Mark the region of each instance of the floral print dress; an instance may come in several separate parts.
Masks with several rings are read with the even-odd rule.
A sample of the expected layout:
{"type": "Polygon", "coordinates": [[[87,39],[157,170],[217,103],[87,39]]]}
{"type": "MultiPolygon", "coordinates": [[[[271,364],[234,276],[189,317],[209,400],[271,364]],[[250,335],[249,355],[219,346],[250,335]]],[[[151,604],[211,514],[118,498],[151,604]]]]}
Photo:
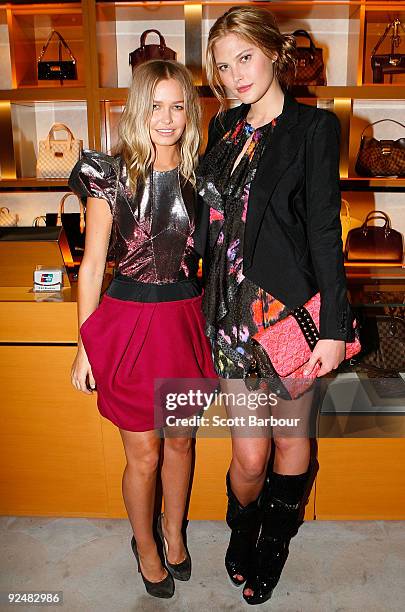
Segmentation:
{"type": "Polygon", "coordinates": [[[250,186],[254,178],[264,146],[271,146],[271,134],[281,116],[267,125],[254,129],[243,117],[223,137],[206,156],[200,166],[198,184],[199,193],[210,207],[210,265],[203,302],[203,309],[206,319],[206,333],[211,342],[215,368],[219,376],[226,378],[243,378],[247,375],[253,358],[252,353],[251,339],[258,331],[275,323],[289,314],[288,309],[279,301],[246,278],[243,273],[243,245],[250,186]],[[234,165],[250,136],[252,137],[246,151],[234,169],[234,165]]]}

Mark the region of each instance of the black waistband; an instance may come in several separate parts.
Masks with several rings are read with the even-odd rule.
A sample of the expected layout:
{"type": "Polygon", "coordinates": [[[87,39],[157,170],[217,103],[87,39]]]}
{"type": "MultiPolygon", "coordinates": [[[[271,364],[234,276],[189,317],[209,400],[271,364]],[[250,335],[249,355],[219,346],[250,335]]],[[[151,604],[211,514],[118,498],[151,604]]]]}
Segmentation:
{"type": "Polygon", "coordinates": [[[107,295],[117,299],[144,302],[156,302],[177,301],[196,297],[201,294],[201,285],[198,278],[172,283],[160,284],[139,282],[132,279],[121,274],[117,274],[106,291],[107,295]]]}

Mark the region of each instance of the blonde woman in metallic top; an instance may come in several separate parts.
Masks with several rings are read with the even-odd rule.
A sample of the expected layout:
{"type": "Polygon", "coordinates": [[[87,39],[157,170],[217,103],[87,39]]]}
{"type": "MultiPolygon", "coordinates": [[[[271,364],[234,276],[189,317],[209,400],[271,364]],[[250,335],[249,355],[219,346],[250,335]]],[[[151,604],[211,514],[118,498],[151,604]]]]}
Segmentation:
{"type": "Polygon", "coordinates": [[[113,155],[87,150],[73,170],[69,182],[71,189],[87,202],[86,247],[79,274],[78,313],[80,330],[78,352],[72,368],[72,382],[77,389],[90,394],[96,387],[99,412],[119,428],[127,460],[122,483],[123,495],[133,532],[131,543],[147,592],[155,597],[170,598],[174,592],[174,579],[189,580],[191,571],[191,559],[183,541],[182,530],[191,470],[192,449],[191,431],[169,431],[164,416],[154,398],[154,380],[215,377],[209,344],[203,333],[204,323],[201,310],[201,289],[197,273],[201,249],[198,227],[199,212],[194,187],[194,173],[200,141],[200,106],[190,75],[184,66],[172,61],[153,60],[136,68],[119,128],[119,143],[113,155]],[[166,512],[159,516],[157,530],[164,552],[164,561],[160,558],[154,535],[153,515],[157,475],[161,446],[163,451],[161,475],[166,512]],[[116,263],[116,275],[99,305],[100,293],[108,250],[116,263]],[[162,429],[165,437],[162,445],[159,435],[162,429]]]}

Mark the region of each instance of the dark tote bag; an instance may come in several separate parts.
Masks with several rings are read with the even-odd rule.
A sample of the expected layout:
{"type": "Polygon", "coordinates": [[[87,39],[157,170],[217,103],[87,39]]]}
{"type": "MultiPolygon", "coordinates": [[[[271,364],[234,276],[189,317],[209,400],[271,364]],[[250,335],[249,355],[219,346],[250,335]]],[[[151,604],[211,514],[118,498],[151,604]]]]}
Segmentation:
{"type": "Polygon", "coordinates": [[[149,60],[155,59],[170,60],[176,60],[176,52],[166,46],[165,40],[162,34],[158,30],[150,29],[142,33],[140,41],[140,47],[129,54],[129,62],[133,70],[139,65],[149,60]],[[159,38],[159,44],[146,44],[146,37],[151,33],[155,33],[159,38]]]}
{"type": "Polygon", "coordinates": [[[80,199],[72,193],[66,193],[61,199],[59,211],[58,213],[46,213],[46,225],[49,226],[62,225],[65,231],[71,252],[73,257],[82,257],[84,252],[85,240],[85,213],[83,205],[80,199]],[[65,212],[65,202],[69,196],[75,197],[79,203],[80,208],[79,212],[65,212]]]}

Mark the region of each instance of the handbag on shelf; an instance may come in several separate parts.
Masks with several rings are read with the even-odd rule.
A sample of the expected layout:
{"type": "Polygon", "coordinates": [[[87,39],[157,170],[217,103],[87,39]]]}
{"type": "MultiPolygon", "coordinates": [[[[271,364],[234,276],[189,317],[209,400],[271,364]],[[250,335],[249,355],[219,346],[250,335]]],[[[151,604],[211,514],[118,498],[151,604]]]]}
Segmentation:
{"type": "Polygon", "coordinates": [[[149,60],[155,59],[172,60],[176,60],[176,52],[166,46],[165,40],[162,34],[157,30],[151,29],[143,32],[140,41],[140,47],[133,51],[129,55],[129,63],[133,70],[139,65],[149,60]],[[155,33],[159,38],[159,44],[146,44],[146,38],[151,33],[155,33]]]}
{"type": "Polygon", "coordinates": [[[81,156],[82,146],[82,141],[74,137],[70,129],[65,124],[57,123],[52,126],[46,139],[39,142],[39,149],[37,162],[36,173],[38,178],[69,178],[72,169],[81,156]],[[55,131],[63,131],[67,132],[67,139],[55,139],[55,131]]]}
{"type": "Polygon", "coordinates": [[[76,61],[70,48],[60,33],[53,29],[52,31],[43,47],[37,62],[37,68],[38,80],[77,80],[77,72],[76,61]],[[58,60],[52,60],[48,61],[42,60],[45,54],[51,41],[51,40],[55,35],[58,39],[58,60]],[[65,49],[70,58],[69,60],[62,60],[62,49],[65,49]]]}
{"type": "Polygon", "coordinates": [[[373,75],[373,83],[384,83],[384,76],[388,75],[405,74],[405,53],[395,53],[395,48],[400,46],[401,39],[399,33],[399,27],[405,32],[405,30],[398,18],[397,18],[388,25],[371,53],[371,64],[373,75]],[[391,38],[391,53],[383,54],[377,54],[377,51],[392,28],[393,32],[391,38]]]}
{"type": "Polygon", "coordinates": [[[345,252],[346,261],[357,262],[396,262],[401,263],[403,259],[403,237],[401,233],[396,230],[391,228],[391,221],[387,214],[382,211],[375,210],[368,213],[364,222],[361,227],[350,230],[346,241],[345,252]],[[385,225],[381,226],[369,225],[369,221],[378,219],[383,220],[385,225]]]}
{"type": "Polygon", "coordinates": [[[344,208],[345,214],[342,214],[342,210],[341,212],[340,217],[342,229],[342,235],[343,249],[346,243],[347,237],[349,230],[362,225],[362,221],[351,215],[350,209],[350,205],[348,201],[342,198],[341,203],[342,201],[342,209],[344,208]]]}
{"type": "Polygon", "coordinates": [[[316,47],[311,36],[306,30],[298,29],[291,34],[295,37],[305,37],[309,42],[309,46],[296,46],[297,58],[297,62],[296,75],[294,81],[294,85],[326,85],[326,78],[325,67],[323,59],[323,49],[316,47]]]}
{"type": "Polygon", "coordinates": [[[362,337],[364,336],[365,340],[364,349],[364,354],[359,361],[360,366],[372,366],[366,369],[373,369],[382,376],[384,371],[405,372],[405,321],[403,318],[389,314],[373,315],[365,317],[361,330],[362,337]]]}
{"type": "Polygon", "coordinates": [[[45,215],[41,215],[34,218],[32,225],[34,227],[46,226],[46,217],[45,215]]]}
{"type": "Polygon", "coordinates": [[[364,132],[371,126],[387,121],[395,123],[405,129],[405,125],[393,119],[382,119],[366,126],[362,132],[360,145],[356,160],[355,171],[359,176],[370,177],[388,177],[393,176],[398,177],[405,176],[405,137],[395,140],[378,140],[373,137],[368,137],[364,136],[364,132]]]}
{"type": "MultiPolygon", "coordinates": [[[[260,378],[274,381],[275,375],[279,378],[283,389],[279,396],[293,398],[298,397],[310,387],[319,370],[318,364],[309,375],[303,375],[306,365],[319,338],[319,326],[321,299],[319,292],[303,305],[295,309],[285,318],[253,335],[253,345],[254,361],[249,375],[253,374],[260,378]]],[[[361,347],[355,322],[354,321],[355,341],[346,344],[346,350],[345,359],[349,359],[360,352],[361,347]]]]}
{"type": "Polygon", "coordinates": [[[18,214],[11,213],[8,207],[1,207],[0,210],[0,227],[13,227],[18,225],[19,218],[18,214]]]}
{"type": "Polygon", "coordinates": [[[80,257],[84,254],[85,238],[85,211],[81,200],[74,193],[65,193],[61,199],[57,219],[56,225],[64,228],[71,252],[73,257],[80,257]],[[78,201],[79,207],[79,212],[65,212],[65,201],[71,196],[73,197],[78,201]]]}

